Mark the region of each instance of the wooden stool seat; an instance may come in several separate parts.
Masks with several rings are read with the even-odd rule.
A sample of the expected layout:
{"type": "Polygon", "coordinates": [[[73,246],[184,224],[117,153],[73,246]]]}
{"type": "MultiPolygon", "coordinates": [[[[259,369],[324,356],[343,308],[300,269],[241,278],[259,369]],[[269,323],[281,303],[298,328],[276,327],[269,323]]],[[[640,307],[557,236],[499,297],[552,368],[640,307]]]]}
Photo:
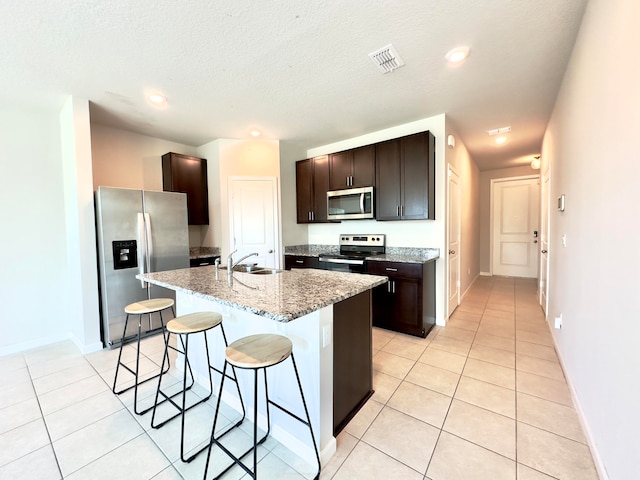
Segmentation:
{"type": "Polygon", "coordinates": [[[156,299],[145,300],[137,302],[132,303],[126,306],[124,310],[126,314],[134,314],[139,315],[152,313],[168,308],[172,307],[174,304],[174,300],[167,298],[154,298],[156,299]]]}
{"type": "Polygon", "coordinates": [[[225,352],[226,360],[232,365],[240,368],[255,369],[269,367],[277,364],[289,357],[292,351],[292,343],[288,338],[281,335],[273,334],[258,334],[242,338],[234,342],[227,347],[225,352]]]}
{"type": "Polygon", "coordinates": [[[166,327],[169,332],[176,334],[189,334],[202,332],[215,327],[222,322],[222,314],[215,312],[197,312],[177,317],[168,322],[166,327]]]}

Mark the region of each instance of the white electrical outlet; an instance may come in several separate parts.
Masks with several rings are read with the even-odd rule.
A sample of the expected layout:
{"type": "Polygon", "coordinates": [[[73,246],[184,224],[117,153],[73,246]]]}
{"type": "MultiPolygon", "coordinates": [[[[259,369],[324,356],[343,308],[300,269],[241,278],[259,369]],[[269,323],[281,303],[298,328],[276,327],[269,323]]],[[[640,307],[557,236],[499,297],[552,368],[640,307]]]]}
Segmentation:
{"type": "Polygon", "coordinates": [[[557,329],[561,329],[562,327],[563,320],[562,316],[562,312],[558,317],[555,317],[554,323],[554,327],[557,329]]]}
{"type": "Polygon", "coordinates": [[[567,238],[566,234],[563,234],[561,238],[562,242],[562,246],[565,247],[567,246],[567,238]]]}

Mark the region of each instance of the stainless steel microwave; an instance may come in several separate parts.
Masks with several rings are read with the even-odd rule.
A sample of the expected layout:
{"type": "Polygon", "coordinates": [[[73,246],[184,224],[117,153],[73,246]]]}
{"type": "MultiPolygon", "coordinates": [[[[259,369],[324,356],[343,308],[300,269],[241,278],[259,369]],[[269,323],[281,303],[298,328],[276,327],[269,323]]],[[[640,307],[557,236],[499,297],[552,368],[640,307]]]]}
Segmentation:
{"type": "Polygon", "coordinates": [[[374,219],[374,186],[366,187],[327,192],[327,204],[328,220],[368,219],[374,219]]]}

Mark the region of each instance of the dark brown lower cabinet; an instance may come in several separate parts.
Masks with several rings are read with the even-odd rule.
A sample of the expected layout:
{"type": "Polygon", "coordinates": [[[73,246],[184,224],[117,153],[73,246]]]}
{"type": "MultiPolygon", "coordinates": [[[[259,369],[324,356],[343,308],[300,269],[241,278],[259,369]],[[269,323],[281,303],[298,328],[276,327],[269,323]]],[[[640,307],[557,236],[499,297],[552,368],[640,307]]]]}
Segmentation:
{"type": "Polygon", "coordinates": [[[435,323],[435,262],[419,263],[409,263],[374,261],[367,261],[367,273],[387,276],[390,280],[387,284],[379,286],[373,289],[372,310],[372,320],[374,326],[422,337],[426,336],[435,323]]]}
{"type": "Polygon", "coordinates": [[[290,270],[293,268],[319,268],[319,261],[318,257],[305,256],[301,255],[285,255],[285,269],[290,270]]]}
{"type": "Polygon", "coordinates": [[[333,308],[333,385],[334,437],[339,433],[360,409],[373,393],[372,370],[371,289],[335,304],[333,308]]]}

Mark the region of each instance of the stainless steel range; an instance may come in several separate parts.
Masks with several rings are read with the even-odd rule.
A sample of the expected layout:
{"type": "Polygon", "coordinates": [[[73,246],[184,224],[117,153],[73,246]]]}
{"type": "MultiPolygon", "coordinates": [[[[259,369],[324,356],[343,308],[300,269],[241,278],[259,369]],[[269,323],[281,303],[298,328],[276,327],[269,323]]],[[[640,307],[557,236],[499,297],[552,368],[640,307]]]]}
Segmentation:
{"type": "Polygon", "coordinates": [[[341,234],[339,241],[340,250],[338,254],[319,254],[319,266],[321,269],[357,273],[365,273],[365,258],[385,253],[385,234],[367,234],[363,235],[349,234],[341,234]]]}

